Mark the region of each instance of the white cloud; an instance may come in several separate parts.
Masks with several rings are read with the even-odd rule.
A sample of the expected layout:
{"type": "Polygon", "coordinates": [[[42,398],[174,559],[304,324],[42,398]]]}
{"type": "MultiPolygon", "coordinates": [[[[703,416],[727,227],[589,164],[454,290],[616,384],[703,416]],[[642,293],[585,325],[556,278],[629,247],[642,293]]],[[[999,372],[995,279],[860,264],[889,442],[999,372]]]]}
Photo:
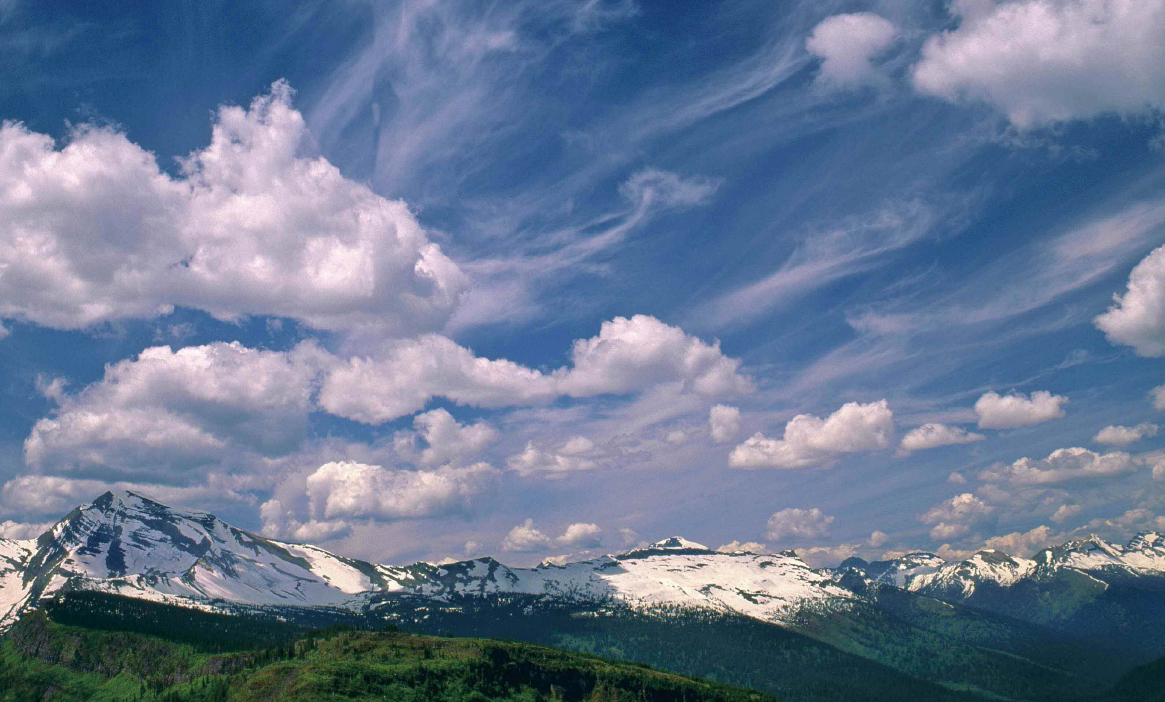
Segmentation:
{"type": "Polygon", "coordinates": [[[770,439],[759,432],[738,446],[730,453],[729,466],[744,468],[774,467],[779,468],[800,468],[824,463],[842,454],[881,449],[889,446],[894,434],[893,414],[885,400],[866,404],[847,403],[825,419],[810,415],[798,415],[786,424],[784,438],[780,440],[770,439]]]}
{"type": "Polygon", "coordinates": [[[665,441],[670,444],[677,446],[685,444],[689,438],[685,431],[677,429],[668,432],[665,436],[665,441]]]}
{"type": "Polygon", "coordinates": [[[966,550],[954,548],[948,543],[943,543],[934,553],[944,560],[952,562],[961,561],[973,554],[974,550],[966,550]]]}
{"type": "Polygon", "coordinates": [[[470,425],[459,424],[446,409],[440,408],[417,415],[413,420],[414,432],[401,432],[395,437],[394,446],[399,454],[409,457],[415,451],[417,438],[423,439],[427,446],[417,456],[419,464],[429,466],[457,462],[468,457],[470,461],[498,438],[498,432],[487,422],[483,421],[470,425]]]}
{"type": "Polygon", "coordinates": [[[951,523],[941,522],[934,525],[929,531],[929,535],[932,540],[939,541],[947,540],[959,537],[968,533],[970,529],[969,525],[961,523],[951,523]]]}
{"type": "Polygon", "coordinates": [[[382,332],[408,334],[440,328],[451,315],[466,281],[461,271],[424,233],[404,203],[381,198],[365,185],[346,179],[327,160],[300,155],[311,146],[303,118],[291,105],[291,89],[280,81],[247,108],[223,107],[217,112],[210,145],[183,161],[180,179],[161,172],[154,156],[110,129],[78,127],[59,150],[50,137],[9,122],[0,129],[0,237],[0,316],[63,329],[83,328],[117,319],[154,317],[180,306],[200,309],[227,321],[253,314],[292,317],[319,329],[369,328],[382,332]]]}
{"type": "Polygon", "coordinates": [[[369,518],[384,521],[443,516],[468,513],[478,498],[493,488],[499,471],[482,462],[465,468],[444,467],[433,470],[403,470],[351,462],[329,462],[306,477],[306,491],[311,518],[324,520],[369,518]]]}
{"type": "Polygon", "coordinates": [[[11,330],[6,326],[4,324],[0,324],[0,340],[7,338],[11,334],[11,330]]]}
{"type": "Polygon", "coordinates": [[[948,482],[952,484],[966,484],[966,478],[961,474],[957,472],[951,472],[948,477],[948,482]]]}
{"type": "Polygon", "coordinates": [[[715,443],[725,443],[736,438],[740,429],[741,412],[738,408],[724,405],[715,405],[709,411],[709,422],[711,437],[715,443]]]}
{"type": "Polygon", "coordinates": [[[978,428],[1003,429],[1030,426],[1066,416],[1062,406],[1070,401],[1066,396],[1053,395],[1047,391],[1034,391],[1029,397],[1021,393],[1012,392],[1004,396],[994,392],[985,393],[975,402],[974,409],[979,418],[978,428]]]}
{"type": "Polygon", "coordinates": [[[1070,119],[1085,119],[1108,113],[1140,113],[1153,108],[1165,108],[1165,3],[1160,0],[1016,0],[1004,3],[987,0],[956,0],[951,6],[961,22],[957,28],[929,38],[922,49],[922,57],[912,70],[913,85],[921,92],[952,101],[968,100],[983,101],[1006,113],[1013,124],[1021,128],[1070,119]]]}
{"type": "Polygon", "coordinates": [[[771,551],[765,544],[757,542],[742,542],[735,540],[717,548],[716,551],[723,553],[729,553],[744,552],[758,554],[765,554],[771,551]]]}
{"type": "Polygon", "coordinates": [[[867,545],[874,548],[880,547],[887,543],[890,537],[884,532],[878,530],[874,530],[867,541],[867,545]]]}
{"type": "Polygon", "coordinates": [[[59,404],[63,401],[65,394],[65,389],[69,383],[68,379],[61,377],[55,377],[50,379],[40,374],[38,374],[35,380],[35,386],[37,390],[43,397],[59,404]]]}
{"type": "Polygon", "coordinates": [[[1153,407],[1158,410],[1165,410],[1165,385],[1154,387],[1150,392],[1150,400],[1153,407]]]}
{"type": "Polygon", "coordinates": [[[862,544],[855,543],[844,543],[833,546],[821,547],[798,548],[796,552],[799,557],[810,566],[816,568],[832,567],[844,560],[856,555],[862,544]]]}
{"type": "Polygon", "coordinates": [[[548,451],[541,448],[533,441],[529,441],[523,452],[510,457],[507,462],[507,468],[523,477],[538,475],[549,478],[561,478],[570,473],[599,469],[600,463],[593,457],[565,452],[571,442],[556,451],[548,451]]]}
{"type": "Polygon", "coordinates": [[[629,546],[638,543],[640,540],[639,534],[634,530],[629,528],[624,527],[619,529],[620,537],[622,540],[624,546],[629,546]]]}
{"type": "Polygon", "coordinates": [[[0,538],[15,540],[20,540],[35,539],[53,526],[53,522],[41,523],[29,523],[17,522],[10,520],[5,520],[0,525],[0,538]]]}
{"type": "Polygon", "coordinates": [[[482,546],[478,541],[470,540],[464,544],[463,553],[467,556],[472,556],[481,552],[482,546]]]}
{"type": "Polygon", "coordinates": [[[130,490],[173,505],[220,503],[252,503],[250,496],[236,490],[243,480],[212,474],[200,485],[185,487],[158,484],[150,480],[150,476],[143,476],[143,481],[104,481],[34,474],[25,474],[6,481],[0,491],[0,500],[7,511],[57,519],[76,506],[88,503],[107,490],[130,490]]]}
{"type": "Polygon", "coordinates": [[[1037,551],[1050,545],[1057,537],[1053,536],[1049,527],[1045,525],[1041,525],[1026,532],[1015,532],[987,539],[985,544],[986,548],[999,550],[1013,556],[1028,557],[1037,551]]]}
{"type": "Polygon", "coordinates": [[[637,315],[631,318],[618,317],[603,323],[598,336],[573,342],[572,366],[545,373],[509,361],[480,358],[445,337],[431,335],[391,343],[374,358],[354,358],[333,368],[325,379],[319,398],[322,407],[334,414],[369,424],[382,423],[422,409],[435,396],[478,407],[498,407],[545,402],[559,396],[582,397],[640,392],[662,384],[675,384],[685,392],[711,397],[751,392],[752,382],[739,372],[740,361],[723,355],[717,341],[710,344],[649,316],[637,315]]]}
{"type": "Polygon", "coordinates": [[[932,508],[918,518],[922,523],[933,525],[929,535],[935,542],[959,537],[969,532],[971,526],[978,523],[993,512],[994,508],[971,493],[963,493],[946,500],[932,508]]]}
{"type": "Polygon", "coordinates": [[[1060,523],[1079,515],[1082,511],[1083,507],[1078,504],[1063,504],[1058,507],[1051,517],[1053,521],[1060,523]]]}
{"type": "Polygon", "coordinates": [[[740,361],[723,355],[718,340],[709,344],[651,316],[636,315],[630,318],[618,317],[603,323],[598,336],[575,341],[571,352],[572,368],[555,371],[561,394],[578,397],[606,394],[625,394],[663,383],[680,383],[686,391],[710,397],[748,393],[753,387],[750,380],[739,373],[740,361]]]}
{"type": "Polygon", "coordinates": [[[46,388],[58,400],[59,412],[37,422],[23,445],[26,463],[38,469],[175,483],[189,480],[193,469],[223,460],[239,460],[247,454],[282,455],[296,448],[306,435],[311,391],[319,349],[309,342],[288,353],[253,350],[235,342],[183,348],[156,347],[144,349],[136,359],[127,359],[106,367],[104,377],[75,395],[64,394],[62,385],[46,388]]]}
{"type": "Polygon", "coordinates": [[[780,541],[787,538],[795,538],[805,540],[812,540],[828,536],[830,524],[834,521],[835,517],[824,515],[819,508],[806,509],[786,508],[771,515],[766,524],[766,539],[773,541],[780,541]]]}
{"type": "Polygon", "coordinates": [[[871,60],[892,44],[899,32],[892,22],[875,14],[864,12],[860,13],[834,15],[820,22],[814,29],[806,41],[806,50],[822,59],[819,76],[819,80],[841,87],[850,87],[870,82],[877,76],[871,60]]]}
{"type": "Polygon", "coordinates": [[[303,522],[296,518],[292,510],[286,509],[279,499],[271,499],[260,505],[260,517],[262,521],[262,534],[272,538],[288,538],[303,542],[317,543],[346,536],[351,533],[352,525],[345,520],[319,520],[313,519],[303,522]]]}
{"type": "Polygon", "coordinates": [[[711,199],[720,185],[721,181],[702,177],[685,178],[671,172],[653,168],[649,168],[637,172],[621,185],[619,191],[623,197],[640,207],[682,208],[705,204],[711,199]]]}
{"type": "Polygon", "coordinates": [[[1156,424],[1143,423],[1133,427],[1113,425],[1102,428],[1093,438],[1093,442],[1123,447],[1139,441],[1144,438],[1156,436],[1159,428],[1156,424]]]}
{"type": "Polygon", "coordinates": [[[938,423],[927,423],[908,432],[903,438],[899,446],[905,452],[930,449],[945,446],[969,443],[986,439],[982,434],[970,433],[963,429],[938,423]]]}
{"type": "Polygon", "coordinates": [[[576,548],[594,548],[602,545],[602,530],[598,525],[591,523],[575,523],[568,526],[564,533],[554,541],[560,545],[576,548]]]}
{"type": "Polygon", "coordinates": [[[1057,449],[1045,459],[1035,460],[1025,457],[1010,464],[998,464],[980,472],[979,479],[990,482],[1003,482],[1019,486],[1046,485],[1085,479],[1099,479],[1126,474],[1136,469],[1136,461],[1127,453],[1117,451],[1099,454],[1080,447],[1057,449]]]}
{"type": "Polygon", "coordinates": [[[514,527],[503,540],[502,549],[509,552],[533,552],[546,549],[551,545],[551,539],[534,527],[534,521],[528,518],[522,524],[514,527]]]}
{"type": "Polygon", "coordinates": [[[1156,357],[1165,355],[1165,245],[1156,249],[1134,267],[1130,275],[1126,294],[1113,296],[1116,303],[1107,312],[1096,317],[1094,321],[1097,327],[1104,332],[1111,343],[1132,346],[1137,356],[1156,357]]]}

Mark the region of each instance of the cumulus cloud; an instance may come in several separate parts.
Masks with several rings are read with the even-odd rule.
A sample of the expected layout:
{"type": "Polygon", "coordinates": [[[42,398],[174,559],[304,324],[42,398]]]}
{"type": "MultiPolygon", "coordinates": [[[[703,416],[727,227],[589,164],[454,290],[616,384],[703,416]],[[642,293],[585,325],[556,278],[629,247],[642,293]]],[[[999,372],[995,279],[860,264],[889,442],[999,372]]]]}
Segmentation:
{"type": "Polygon", "coordinates": [[[912,69],[913,85],[921,92],[952,101],[983,101],[1006,113],[1013,124],[1021,128],[1065,120],[1087,118],[1109,113],[1140,113],[1152,108],[1165,108],[1165,1],[1153,0],[956,0],[951,7],[961,20],[957,28],[931,37],[923,46],[921,59],[912,69]]]}
{"type": "Polygon", "coordinates": [[[373,519],[383,521],[444,516],[469,513],[478,497],[492,491],[499,471],[484,463],[478,463],[464,468],[444,467],[432,470],[405,470],[345,461],[326,463],[306,477],[306,492],[311,518],[323,520],[350,519],[373,519]]]}
{"type": "Polygon", "coordinates": [[[884,532],[878,530],[874,530],[867,541],[867,545],[874,548],[880,547],[887,543],[889,536],[884,532]]]}
{"type": "Polygon", "coordinates": [[[568,526],[564,533],[555,540],[559,545],[584,549],[602,546],[602,529],[595,523],[575,523],[568,526]]]}
{"type": "Polygon", "coordinates": [[[573,447],[570,440],[557,451],[541,449],[534,441],[528,442],[524,451],[509,458],[507,462],[507,468],[523,477],[536,476],[551,478],[560,478],[575,472],[594,470],[600,467],[600,463],[595,459],[599,456],[593,449],[593,444],[587,440],[591,448],[586,451],[579,451],[580,446],[576,441],[573,447]]]}
{"type": "Polygon", "coordinates": [[[443,397],[461,404],[487,408],[544,402],[560,396],[579,397],[637,393],[661,384],[676,384],[682,391],[710,397],[740,394],[752,391],[752,382],[739,371],[740,361],[723,355],[717,341],[710,344],[649,316],[639,315],[629,318],[618,317],[602,324],[598,336],[574,341],[571,355],[572,365],[547,373],[505,360],[480,359],[471,351],[442,336],[430,335],[389,344],[376,358],[354,358],[331,369],[320,392],[319,404],[331,413],[368,424],[386,422],[422,409],[433,397],[443,397]]]}
{"type": "Polygon", "coordinates": [[[262,534],[272,538],[289,538],[297,541],[316,543],[350,535],[352,526],[349,522],[342,520],[322,520],[311,519],[305,522],[298,520],[293,510],[287,509],[279,499],[271,499],[260,505],[260,517],[262,521],[262,534]]]}
{"type": "Polygon", "coordinates": [[[979,418],[978,428],[1005,429],[1030,426],[1066,416],[1062,406],[1070,401],[1066,396],[1054,395],[1047,391],[1034,391],[1029,397],[1021,393],[1013,392],[1003,396],[993,392],[984,393],[975,403],[974,409],[979,418]]]}
{"type": "Polygon", "coordinates": [[[812,540],[828,536],[829,525],[836,519],[832,516],[824,515],[819,508],[806,509],[792,508],[786,508],[771,515],[766,524],[766,539],[773,541],[779,541],[788,538],[795,538],[805,540],[812,540]]]}
{"type": "Polygon", "coordinates": [[[999,483],[1004,482],[1018,486],[1047,485],[1079,480],[1101,479],[1123,475],[1135,471],[1137,463],[1128,453],[1117,451],[1099,454],[1083,448],[1075,447],[1056,450],[1046,458],[1035,460],[1025,457],[1010,464],[998,464],[981,471],[979,475],[981,480],[999,483]]]}
{"type": "Polygon", "coordinates": [[[964,493],[948,499],[928,511],[919,517],[920,522],[931,525],[930,536],[935,541],[951,539],[968,533],[972,525],[977,524],[994,511],[993,507],[971,493],[964,493]]]}
{"type": "Polygon", "coordinates": [[[254,314],[291,317],[318,329],[370,328],[381,332],[408,334],[440,328],[449,318],[466,283],[463,273],[426,236],[405,204],[380,197],[365,185],[346,179],[324,158],[304,156],[310,141],[302,115],[291,106],[291,88],[279,81],[248,107],[221,107],[216,115],[210,145],[183,160],[181,177],[173,178],[159,169],[154,156],[113,130],[89,126],[78,127],[60,149],[50,137],[9,122],[0,127],[0,224],[0,316],[63,329],[77,329],[119,319],[155,317],[179,306],[200,309],[227,321],[254,314]]]}
{"type": "Polygon", "coordinates": [[[624,546],[636,545],[640,540],[639,534],[631,528],[624,527],[619,529],[620,538],[621,538],[624,546]]]}
{"type": "Polygon", "coordinates": [[[905,452],[930,449],[945,446],[969,443],[986,439],[983,435],[967,431],[958,427],[953,427],[938,423],[927,423],[908,432],[903,438],[899,447],[905,452]]]}
{"type": "Polygon", "coordinates": [[[1156,436],[1159,428],[1156,424],[1143,423],[1133,427],[1113,425],[1102,428],[1093,438],[1093,442],[1123,447],[1139,441],[1144,438],[1156,436]]]}
{"type": "Polygon", "coordinates": [[[418,464],[429,466],[457,462],[468,457],[472,459],[498,438],[498,431],[487,422],[483,421],[471,425],[461,424],[445,409],[439,408],[418,415],[413,419],[414,431],[398,433],[394,441],[394,447],[401,456],[416,456],[418,464]],[[422,440],[428,445],[417,454],[417,439],[422,440]]]}
{"type": "Polygon", "coordinates": [[[736,438],[740,429],[741,412],[738,408],[724,405],[715,405],[710,409],[709,416],[710,435],[715,443],[726,443],[736,438]]]}
{"type": "Polygon", "coordinates": [[[783,439],[769,439],[759,432],[736,447],[729,456],[729,465],[738,468],[774,467],[779,468],[800,468],[825,463],[845,453],[883,449],[889,446],[894,434],[893,414],[885,400],[866,404],[849,402],[824,419],[810,415],[798,415],[787,423],[783,439]]]}
{"type": "Polygon", "coordinates": [[[746,393],[752,390],[752,382],[739,372],[740,361],[723,355],[718,341],[707,343],[651,316],[636,315],[630,318],[618,317],[603,323],[598,336],[575,341],[571,352],[572,368],[555,371],[560,394],[579,397],[607,394],[625,394],[663,383],[679,383],[687,391],[709,397],[746,393]]]}
{"type": "Polygon", "coordinates": [[[1150,401],[1154,408],[1158,410],[1165,410],[1165,385],[1154,387],[1150,392],[1150,401]]]}
{"type": "Polygon", "coordinates": [[[148,477],[164,484],[190,481],[192,469],[243,454],[282,455],[295,448],[306,435],[316,357],[321,351],[312,344],[305,344],[288,353],[253,350],[234,342],[184,348],[174,352],[170,347],[145,348],[137,357],[106,366],[103,378],[74,395],[63,394],[63,386],[46,388],[60,404],[57,414],[37,421],[24,444],[25,461],[34,468],[114,479],[148,477]]]}
{"type": "Polygon", "coordinates": [[[966,479],[961,473],[955,472],[951,472],[948,476],[948,482],[952,484],[966,484],[966,479]]]}
{"type": "Polygon", "coordinates": [[[53,522],[41,523],[31,523],[17,522],[10,520],[5,520],[0,525],[0,538],[14,540],[20,540],[35,539],[53,526],[53,522]]]}
{"type": "Polygon", "coordinates": [[[1058,507],[1051,517],[1053,521],[1060,523],[1079,515],[1082,511],[1083,507],[1078,504],[1063,504],[1058,507]]]}
{"type": "Polygon", "coordinates": [[[521,524],[512,528],[503,541],[502,546],[503,551],[523,553],[539,551],[548,548],[551,544],[551,539],[536,528],[532,519],[528,518],[521,524]]]}
{"type": "Polygon", "coordinates": [[[811,567],[820,568],[836,566],[840,562],[857,554],[862,544],[852,543],[844,543],[833,546],[821,547],[798,548],[796,552],[799,557],[811,567]]]}
{"type": "Polygon", "coordinates": [[[898,30],[892,22],[876,14],[864,12],[831,16],[820,22],[814,29],[806,41],[806,49],[812,54],[822,59],[818,80],[841,87],[850,87],[870,82],[877,75],[871,60],[890,46],[898,35],[898,30]]]}
{"type": "Polygon", "coordinates": [[[1013,556],[1028,557],[1037,551],[1050,545],[1055,538],[1048,526],[1041,525],[1026,532],[1015,532],[987,539],[985,544],[986,548],[999,550],[1013,556]]]}
{"type": "Polygon", "coordinates": [[[1137,355],[1147,357],[1159,357],[1165,355],[1165,245],[1156,249],[1134,267],[1130,275],[1126,292],[1123,296],[1114,295],[1115,303],[1107,312],[1096,317],[1094,321],[1097,327],[1104,332],[1111,343],[1131,346],[1137,355]]]}

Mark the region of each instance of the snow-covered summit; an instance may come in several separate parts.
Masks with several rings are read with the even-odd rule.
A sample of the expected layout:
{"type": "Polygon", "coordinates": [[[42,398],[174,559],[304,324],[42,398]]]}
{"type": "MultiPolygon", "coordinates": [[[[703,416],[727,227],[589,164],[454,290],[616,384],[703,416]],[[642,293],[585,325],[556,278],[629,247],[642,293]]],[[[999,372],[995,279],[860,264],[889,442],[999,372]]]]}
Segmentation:
{"type": "Polygon", "coordinates": [[[1124,547],[1106,541],[1096,535],[1043,550],[1034,557],[1042,571],[1069,568],[1088,572],[1121,571],[1139,575],[1165,573],[1165,540],[1158,532],[1146,531],[1138,534],[1124,547]]]}
{"type": "Polygon", "coordinates": [[[893,585],[897,587],[905,587],[907,582],[914,576],[935,571],[945,565],[946,561],[935,554],[926,552],[913,552],[890,560],[867,562],[855,556],[847,559],[834,569],[839,576],[852,573],[868,581],[893,585]]]}
{"type": "Polygon", "coordinates": [[[856,596],[833,581],[831,574],[813,570],[792,553],[769,555],[720,553],[678,536],[618,554],[562,565],[544,564],[536,568],[511,568],[489,557],[444,564],[379,565],[338,556],[317,547],[273,540],[233,527],[209,513],[171,508],[136,493],[107,492],[89,504],[76,508],[35,542],[0,542],[0,628],[41,599],[66,589],[85,589],[189,606],[214,606],[221,602],[257,606],[329,606],[360,610],[386,598],[406,596],[450,600],[457,597],[514,594],[587,602],[617,601],[640,608],[679,606],[737,612],[769,621],[785,621],[807,606],[829,606],[850,601],[856,596]]]}

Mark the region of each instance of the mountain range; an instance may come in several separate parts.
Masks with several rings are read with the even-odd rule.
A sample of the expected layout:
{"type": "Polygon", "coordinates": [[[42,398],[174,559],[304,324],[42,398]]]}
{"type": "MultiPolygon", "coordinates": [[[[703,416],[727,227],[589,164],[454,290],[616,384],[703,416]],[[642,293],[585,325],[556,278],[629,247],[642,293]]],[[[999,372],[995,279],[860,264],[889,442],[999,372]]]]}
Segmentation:
{"type": "MultiPolygon", "coordinates": [[[[447,564],[382,565],[343,557],[313,546],[275,540],[236,528],[207,513],[173,508],[131,492],[109,492],[71,512],[34,541],[0,540],[0,629],[8,629],[44,603],[82,594],[243,616],[305,622],[390,622],[420,631],[448,631],[515,638],[610,653],[758,688],[774,655],[796,655],[810,662],[786,673],[858,699],[881,699],[871,687],[867,696],[852,696],[851,682],[873,677],[898,690],[907,682],[934,686],[931,698],[979,699],[978,695],[1022,699],[1057,699],[1099,693],[1126,671],[1165,654],[1165,536],[1143,532],[1122,547],[1095,537],[1042,550],[1029,559],[987,549],[955,563],[921,551],[887,561],[846,560],[834,569],[812,569],[791,550],[778,553],[718,552],[678,536],[592,560],[514,569],[488,557],[447,564]],[[687,641],[682,651],[668,649],[649,638],[687,641]],[[854,679],[834,680],[850,668],[854,679]]],[[[790,699],[825,699],[810,693],[799,697],[774,683],[766,689],[790,699]]]]}

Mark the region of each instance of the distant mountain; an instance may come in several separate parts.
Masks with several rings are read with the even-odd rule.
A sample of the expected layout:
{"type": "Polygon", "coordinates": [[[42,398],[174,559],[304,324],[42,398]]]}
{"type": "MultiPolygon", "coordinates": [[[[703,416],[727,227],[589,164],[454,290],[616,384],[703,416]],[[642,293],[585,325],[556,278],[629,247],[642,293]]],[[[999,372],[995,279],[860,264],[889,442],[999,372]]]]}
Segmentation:
{"type": "Polygon", "coordinates": [[[999,550],[981,550],[961,562],[945,563],[930,554],[911,554],[892,561],[865,563],[852,558],[833,571],[839,581],[887,582],[886,573],[900,574],[894,584],[910,592],[947,602],[1004,615],[1113,647],[1134,662],[1144,662],[1165,654],[1165,639],[1160,633],[1165,625],[1165,537],[1155,532],[1142,532],[1123,547],[1093,536],[1042,550],[1029,559],[1013,557],[999,550]]]}
{"type": "Polygon", "coordinates": [[[780,555],[723,554],[676,536],[640,549],[563,566],[545,564],[533,569],[510,568],[488,557],[442,566],[422,562],[406,566],[385,566],[337,556],[316,547],[273,540],[231,526],[207,513],[174,509],[132,492],[105,493],[91,504],[77,508],[37,540],[0,542],[0,620],[7,626],[39,599],[63,590],[92,590],[154,601],[205,607],[218,601],[257,606],[326,606],[362,611],[373,596],[387,593],[416,595],[441,600],[452,596],[510,593],[589,601],[615,600],[640,607],[688,606],[735,612],[770,621],[782,621],[810,605],[821,607],[844,606],[854,595],[833,583],[831,574],[811,569],[792,552],[780,555]]]}
{"type": "Polygon", "coordinates": [[[980,695],[1031,700],[1069,699],[1097,693],[1132,666],[1165,654],[1165,539],[1146,532],[1122,547],[1093,538],[1047,549],[1026,560],[988,549],[953,564],[923,551],[875,563],[854,558],[829,571],[810,568],[792,550],[776,554],[722,553],[676,536],[643,547],[574,563],[514,569],[488,557],[447,564],[382,565],[342,557],[312,546],[274,540],[233,527],[208,513],[171,508],[132,492],[110,492],[75,510],[34,541],[0,541],[0,630],[45,603],[75,596],[114,597],[308,627],[340,623],[363,627],[396,623],[415,631],[514,638],[648,661],[670,669],[763,689],[791,700],[886,699],[887,690],[915,689],[925,699],[978,699],[980,695]]]}

